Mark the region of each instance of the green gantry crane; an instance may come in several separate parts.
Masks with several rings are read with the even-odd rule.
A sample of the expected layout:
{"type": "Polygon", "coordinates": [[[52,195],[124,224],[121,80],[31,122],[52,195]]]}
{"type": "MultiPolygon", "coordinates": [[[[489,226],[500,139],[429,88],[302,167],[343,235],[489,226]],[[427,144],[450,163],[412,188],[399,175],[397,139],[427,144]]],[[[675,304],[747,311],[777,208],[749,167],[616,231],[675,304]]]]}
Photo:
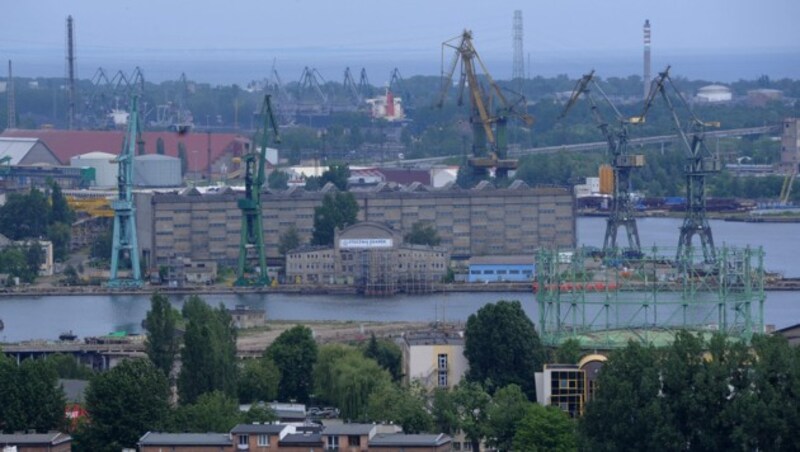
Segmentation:
{"type": "Polygon", "coordinates": [[[132,288],[141,287],[143,283],[140,267],[137,237],[135,208],[132,191],[133,183],[133,162],[138,142],[141,140],[141,124],[138,112],[138,96],[134,95],[131,102],[131,110],[129,115],[127,132],[121,153],[113,162],[118,163],[118,197],[111,202],[111,206],[114,211],[113,240],[110,272],[109,287],[116,288],[132,288]],[[131,268],[129,277],[125,278],[120,276],[118,272],[126,255],[129,257],[131,268]]]}
{"type": "Polygon", "coordinates": [[[272,108],[270,95],[266,95],[261,109],[261,118],[264,124],[256,133],[253,140],[254,148],[244,156],[245,170],[245,197],[237,201],[242,213],[241,233],[238,264],[236,286],[269,286],[271,282],[267,272],[264,245],[261,199],[261,191],[266,179],[265,174],[267,148],[269,143],[269,129],[274,135],[274,142],[279,143],[280,139],[272,108]],[[257,271],[248,272],[248,255],[251,250],[257,255],[258,265],[257,271]],[[260,147],[255,145],[260,142],[260,147]]]}

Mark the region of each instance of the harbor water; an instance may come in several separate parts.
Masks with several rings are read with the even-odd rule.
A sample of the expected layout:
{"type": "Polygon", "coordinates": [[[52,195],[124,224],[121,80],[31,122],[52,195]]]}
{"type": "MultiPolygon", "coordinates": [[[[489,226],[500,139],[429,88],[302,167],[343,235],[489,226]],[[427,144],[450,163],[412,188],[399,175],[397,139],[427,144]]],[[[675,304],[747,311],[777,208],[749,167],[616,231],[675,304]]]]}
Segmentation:
{"type": "MultiPolygon", "coordinates": [[[[322,321],[329,320],[358,322],[381,321],[414,321],[423,322],[446,321],[464,321],[485,304],[499,300],[519,300],[532,320],[537,322],[538,312],[534,293],[514,292],[510,293],[444,293],[384,298],[367,298],[337,295],[255,294],[217,294],[203,296],[209,304],[230,307],[242,305],[265,310],[270,320],[322,321]]],[[[97,295],[0,297],[0,316],[6,327],[0,334],[0,342],[13,342],[37,339],[56,340],[61,332],[71,331],[80,337],[99,336],[114,331],[141,332],[141,324],[149,307],[149,295],[97,295]]],[[[716,245],[763,247],[765,251],[765,266],[770,271],[779,272],[788,277],[800,277],[800,266],[796,257],[800,255],[800,224],[747,223],[711,221],[716,245]]],[[[768,292],[765,307],[765,323],[780,328],[800,323],[800,291],[768,292]]],[[[676,247],[680,219],[646,218],[638,220],[642,247],[676,247]]],[[[579,242],[583,245],[601,246],[605,230],[605,218],[579,218],[578,223],[579,242]]],[[[178,309],[182,304],[183,297],[174,296],[170,299],[178,309]]]]}

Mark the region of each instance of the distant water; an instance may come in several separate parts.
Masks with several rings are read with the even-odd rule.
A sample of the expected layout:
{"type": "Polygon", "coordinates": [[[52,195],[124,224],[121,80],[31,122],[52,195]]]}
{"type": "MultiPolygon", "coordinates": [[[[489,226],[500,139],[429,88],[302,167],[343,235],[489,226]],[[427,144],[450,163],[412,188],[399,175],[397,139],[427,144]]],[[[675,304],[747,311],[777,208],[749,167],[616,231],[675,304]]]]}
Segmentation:
{"type": "MultiPolygon", "coordinates": [[[[177,80],[184,71],[190,79],[215,84],[244,84],[269,77],[274,59],[284,83],[298,80],[305,66],[316,68],[326,80],[341,83],[345,66],[357,73],[361,67],[366,68],[373,86],[383,86],[388,82],[392,69],[397,67],[405,78],[415,75],[440,75],[441,59],[438,47],[432,47],[431,52],[342,52],[334,50],[322,50],[272,51],[268,50],[183,52],[128,52],[124,54],[81,54],[78,63],[79,78],[89,79],[99,66],[116,73],[117,69],[129,73],[137,66],[141,67],[147,79],[154,82],[177,80]]],[[[761,53],[729,53],[697,54],[661,53],[654,49],[652,66],[654,74],[669,64],[673,67],[671,74],[688,78],[729,83],[741,79],[752,80],[767,74],[771,79],[800,78],[800,50],[765,51],[761,53]]],[[[594,68],[601,77],[624,77],[643,74],[641,52],[626,51],[618,53],[589,54],[541,52],[531,54],[530,75],[550,77],[562,74],[575,78],[594,68]]],[[[64,77],[64,55],[57,52],[16,52],[12,50],[8,54],[14,61],[15,75],[26,77],[64,77]]],[[[483,55],[487,65],[495,78],[509,79],[512,64],[509,56],[483,55]]]]}
{"type": "MultiPolygon", "coordinates": [[[[280,320],[399,321],[464,321],[484,305],[501,299],[520,300],[526,312],[535,323],[539,320],[535,296],[530,292],[510,293],[456,293],[393,297],[384,299],[343,296],[270,294],[266,295],[210,295],[203,297],[214,306],[222,303],[229,308],[239,304],[266,310],[268,318],[280,320]]],[[[61,332],[71,330],[80,337],[104,335],[112,331],[123,330],[133,333],[141,332],[141,322],[149,308],[149,296],[122,296],[88,295],[86,296],[0,297],[0,317],[5,321],[5,330],[0,331],[0,342],[34,339],[56,339],[61,332]]],[[[766,253],[766,265],[769,270],[782,271],[788,276],[800,276],[800,267],[796,258],[800,253],[800,224],[760,224],[711,221],[712,231],[718,244],[762,246],[766,253]]],[[[765,322],[781,328],[800,322],[800,291],[768,292],[765,307],[765,322]]],[[[643,247],[676,245],[680,219],[647,218],[638,220],[643,247]]],[[[605,228],[605,218],[578,218],[579,243],[594,246],[601,246],[605,228]]],[[[171,301],[177,309],[182,305],[183,297],[173,297],[171,301]]]]}

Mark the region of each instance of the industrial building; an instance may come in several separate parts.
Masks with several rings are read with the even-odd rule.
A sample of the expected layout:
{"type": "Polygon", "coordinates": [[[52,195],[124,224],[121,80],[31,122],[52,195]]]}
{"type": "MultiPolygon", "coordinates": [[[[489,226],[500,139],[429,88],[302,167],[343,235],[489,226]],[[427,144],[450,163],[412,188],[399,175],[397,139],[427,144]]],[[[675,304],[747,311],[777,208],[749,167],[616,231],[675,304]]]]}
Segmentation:
{"type": "Polygon", "coordinates": [[[481,256],[470,258],[469,269],[469,273],[467,281],[471,283],[504,282],[532,282],[534,277],[535,272],[534,255],[515,255],[513,256],[481,256]]]}
{"type": "Polygon", "coordinates": [[[335,232],[333,247],[303,247],[290,251],[286,256],[286,283],[309,284],[341,284],[355,287],[359,293],[370,295],[390,295],[398,292],[415,293],[431,292],[446,274],[449,264],[449,251],[443,247],[433,247],[403,243],[402,235],[384,224],[372,222],[362,222],[335,232]]]}
{"type": "Polygon", "coordinates": [[[696,97],[696,101],[703,102],[713,103],[722,102],[728,102],[732,100],[732,91],[728,86],[714,84],[705,86],[698,89],[696,97]]]}
{"type": "MultiPolygon", "coordinates": [[[[383,223],[402,234],[411,231],[413,224],[423,220],[433,223],[441,239],[441,246],[448,248],[452,259],[465,260],[473,256],[533,254],[539,247],[574,248],[576,243],[576,225],[573,194],[569,188],[547,187],[532,188],[520,181],[516,181],[507,188],[499,189],[483,183],[467,191],[452,185],[439,190],[418,184],[403,187],[380,184],[365,190],[352,192],[359,206],[358,220],[383,223]]],[[[226,266],[237,263],[239,250],[241,214],[236,202],[243,195],[229,188],[213,191],[191,189],[169,193],[136,193],[137,225],[141,253],[150,267],[156,267],[174,255],[188,257],[195,261],[215,261],[226,266]]],[[[336,189],[330,185],[320,192],[308,192],[298,187],[283,191],[266,191],[262,197],[264,244],[268,258],[279,258],[278,246],[280,236],[293,226],[299,234],[301,243],[308,243],[313,231],[314,209],[321,205],[326,192],[336,189]]]]}
{"type": "Polygon", "coordinates": [[[0,137],[0,160],[4,160],[4,164],[13,166],[42,164],[51,165],[59,165],[60,163],[58,159],[50,148],[40,140],[35,138],[14,138],[0,137]]]}
{"type": "Polygon", "coordinates": [[[179,158],[156,154],[149,155],[141,155],[134,157],[134,185],[138,187],[178,187],[182,185],[181,163],[179,158]]]}
{"type": "Polygon", "coordinates": [[[782,172],[786,173],[790,173],[797,170],[800,163],[800,118],[786,118],[783,122],[783,130],[781,143],[780,166],[782,172]]]}
{"type": "Polygon", "coordinates": [[[95,175],[94,188],[108,188],[115,187],[117,183],[117,176],[118,170],[117,166],[113,161],[117,155],[105,152],[95,151],[71,157],[69,162],[71,167],[88,168],[93,168],[95,175]]]}

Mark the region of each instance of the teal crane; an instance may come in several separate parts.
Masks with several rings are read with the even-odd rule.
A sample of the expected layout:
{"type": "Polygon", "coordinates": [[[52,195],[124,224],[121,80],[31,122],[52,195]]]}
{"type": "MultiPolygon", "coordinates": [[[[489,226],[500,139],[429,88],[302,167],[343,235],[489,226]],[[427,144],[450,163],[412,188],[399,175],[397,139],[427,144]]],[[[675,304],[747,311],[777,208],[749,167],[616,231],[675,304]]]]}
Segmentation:
{"type": "Polygon", "coordinates": [[[270,95],[266,95],[261,109],[261,118],[264,124],[256,133],[253,140],[254,148],[244,156],[245,169],[245,197],[238,200],[238,205],[242,213],[241,231],[236,286],[268,286],[271,282],[267,272],[264,245],[261,200],[261,191],[265,181],[266,154],[269,141],[269,129],[273,132],[275,144],[280,142],[277,124],[274,117],[270,95]],[[257,272],[248,272],[248,253],[252,250],[257,254],[258,266],[257,272]],[[260,148],[254,145],[260,142],[260,148]]]}
{"type": "Polygon", "coordinates": [[[113,162],[118,163],[118,196],[111,204],[114,214],[113,240],[110,272],[109,287],[116,288],[130,288],[141,287],[143,283],[141,276],[136,227],[135,207],[132,194],[133,180],[133,161],[137,146],[141,136],[141,125],[138,112],[138,96],[133,94],[128,122],[128,127],[121,153],[113,162]],[[120,266],[127,254],[131,266],[129,278],[119,276],[120,266]]]}

